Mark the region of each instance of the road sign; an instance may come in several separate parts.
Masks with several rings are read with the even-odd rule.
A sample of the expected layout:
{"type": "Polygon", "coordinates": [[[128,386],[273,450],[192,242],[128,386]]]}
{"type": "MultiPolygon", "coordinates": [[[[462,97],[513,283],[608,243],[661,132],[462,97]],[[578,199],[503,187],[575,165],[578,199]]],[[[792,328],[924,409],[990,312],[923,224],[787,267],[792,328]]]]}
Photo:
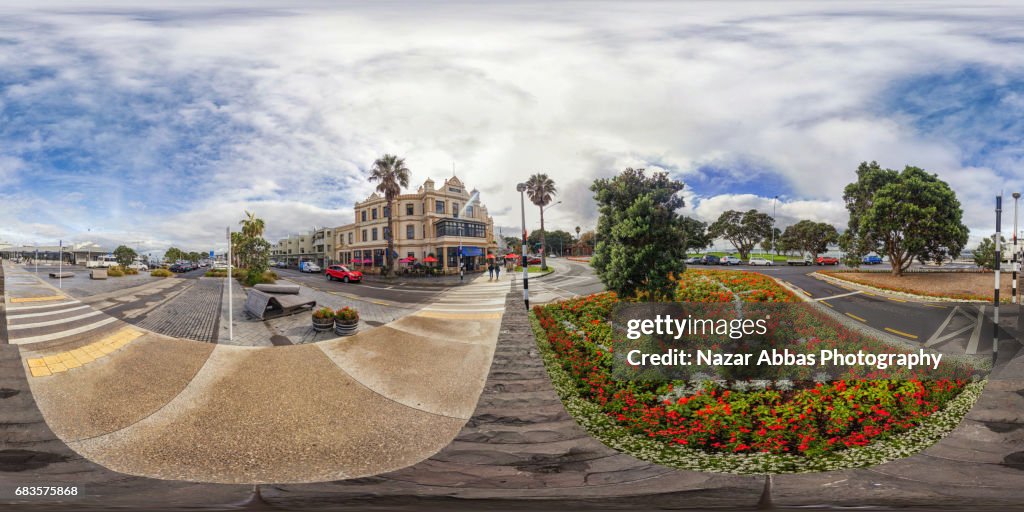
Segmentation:
{"type": "Polygon", "coordinates": [[[212,250],[210,250],[209,253],[209,257],[210,259],[214,259],[215,257],[214,251],[212,250]]]}

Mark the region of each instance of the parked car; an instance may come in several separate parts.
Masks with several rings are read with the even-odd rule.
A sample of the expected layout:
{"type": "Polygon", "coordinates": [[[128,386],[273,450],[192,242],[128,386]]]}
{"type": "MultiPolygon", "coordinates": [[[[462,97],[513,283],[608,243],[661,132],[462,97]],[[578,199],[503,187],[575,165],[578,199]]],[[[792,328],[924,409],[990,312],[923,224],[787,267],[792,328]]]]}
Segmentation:
{"type": "Polygon", "coordinates": [[[787,259],[787,265],[794,266],[808,266],[812,264],[812,260],[808,257],[804,257],[802,258],[791,258],[787,259]]]}
{"type": "Polygon", "coordinates": [[[877,255],[869,255],[862,258],[862,263],[869,265],[882,264],[882,258],[877,255]]]}
{"type": "Polygon", "coordinates": [[[176,273],[182,273],[187,272],[190,270],[186,264],[182,263],[175,263],[170,266],[169,271],[176,273]]]}
{"type": "Polygon", "coordinates": [[[734,256],[726,256],[720,260],[720,265],[739,265],[744,262],[739,258],[734,256]]]}
{"type": "Polygon", "coordinates": [[[351,282],[360,282],[362,279],[362,273],[359,271],[352,270],[345,266],[341,265],[332,265],[327,268],[325,274],[328,281],[339,280],[346,283],[351,282]]]}
{"type": "Polygon", "coordinates": [[[704,255],[701,259],[701,264],[711,265],[715,265],[720,264],[720,259],[718,256],[710,255],[704,255]]]}
{"type": "Polygon", "coordinates": [[[287,264],[285,261],[281,261],[274,265],[278,268],[287,268],[287,264]]]}
{"type": "Polygon", "coordinates": [[[685,263],[688,264],[692,265],[697,264],[701,264],[701,258],[699,257],[690,257],[685,260],[685,263]]]}
{"type": "Polygon", "coordinates": [[[539,257],[528,257],[527,260],[527,265],[538,265],[542,263],[542,259],[539,257]]]}
{"type": "Polygon", "coordinates": [[[132,262],[127,268],[139,271],[148,271],[149,269],[147,265],[145,263],[141,262],[132,262]]]}
{"type": "Polygon", "coordinates": [[[318,273],[322,271],[322,268],[315,263],[310,261],[306,261],[299,264],[299,271],[307,273],[318,273]]]}
{"type": "Polygon", "coordinates": [[[821,256],[816,259],[817,265],[839,265],[839,259],[834,257],[821,256]]]}
{"type": "Polygon", "coordinates": [[[773,266],[773,262],[767,259],[763,258],[751,258],[748,263],[749,265],[754,266],[773,266]]]}
{"type": "Polygon", "coordinates": [[[213,264],[212,269],[213,270],[218,271],[216,270],[221,270],[225,271],[228,270],[228,266],[227,262],[219,261],[218,261],[213,264]]]}

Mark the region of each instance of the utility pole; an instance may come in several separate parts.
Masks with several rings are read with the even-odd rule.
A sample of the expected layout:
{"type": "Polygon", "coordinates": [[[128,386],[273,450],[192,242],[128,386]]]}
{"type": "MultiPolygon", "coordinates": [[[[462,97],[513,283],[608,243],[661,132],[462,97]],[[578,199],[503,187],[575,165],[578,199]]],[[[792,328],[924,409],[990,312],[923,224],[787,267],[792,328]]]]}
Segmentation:
{"type": "Polygon", "coordinates": [[[1000,245],[1001,231],[1002,195],[996,196],[996,229],[994,237],[995,251],[994,311],[993,330],[993,366],[995,366],[998,356],[998,334],[999,326],[1000,296],[1001,243],[1000,245]]]}
{"type": "MultiPolygon", "coordinates": [[[[775,233],[776,211],[776,203],[779,196],[775,195],[773,198],[773,213],[772,218],[773,220],[771,232],[772,237],[771,238],[771,243],[772,251],[777,252],[775,245],[775,233]]],[[[774,265],[774,255],[771,259],[774,265]]]]}
{"type": "Polygon", "coordinates": [[[528,281],[528,266],[526,258],[527,234],[525,223],[525,192],[527,187],[525,183],[518,183],[517,188],[521,195],[522,236],[521,253],[521,264],[523,272],[523,296],[526,309],[529,310],[528,281]]]}
{"type": "Polygon", "coordinates": [[[233,298],[232,265],[231,232],[230,226],[226,228],[228,250],[227,263],[228,270],[227,275],[226,285],[228,288],[228,296],[229,300],[228,309],[228,319],[229,341],[233,341],[233,298]]]}
{"type": "Polygon", "coordinates": [[[1015,192],[1011,195],[1014,199],[1014,214],[1012,240],[1013,246],[1011,257],[1012,281],[1012,304],[1018,304],[1018,286],[1019,258],[1017,246],[1018,230],[1018,204],[1021,193],[1015,192]]]}

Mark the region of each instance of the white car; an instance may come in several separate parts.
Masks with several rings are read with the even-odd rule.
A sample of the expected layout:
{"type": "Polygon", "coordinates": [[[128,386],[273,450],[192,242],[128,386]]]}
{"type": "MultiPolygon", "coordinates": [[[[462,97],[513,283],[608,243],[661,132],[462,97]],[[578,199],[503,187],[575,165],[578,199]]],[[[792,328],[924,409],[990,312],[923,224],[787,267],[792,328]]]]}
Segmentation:
{"type": "Polygon", "coordinates": [[[303,262],[300,266],[300,271],[307,273],[317,273],[322,271],[321,267],[316,264],[312,262],[303,262]]]}
{"type": "Polygon", "coordinates": [[[144,263],[140,262],[132,262],[127,268],[139,271],[149,271],[149,270],[148,266],[144,263]]]}
{"type": "Polygon", "coordinates": [[[764,258],[751,258],[748,263],[749,265],[754,266],[773,266],[773,262],[764,258]]]}
{"type": "Polygon", "coordinates": [[[228,265],[226,262],[218,261],[218,262],[213,263],[212,270],[228,270],[228,265]]]}
{"type": "Polygon", "coordinates": [[[737,257],[733,256],[726,256],[720,260],[720,265],[739,265],[743,263],[741,259],[737,257]]]}

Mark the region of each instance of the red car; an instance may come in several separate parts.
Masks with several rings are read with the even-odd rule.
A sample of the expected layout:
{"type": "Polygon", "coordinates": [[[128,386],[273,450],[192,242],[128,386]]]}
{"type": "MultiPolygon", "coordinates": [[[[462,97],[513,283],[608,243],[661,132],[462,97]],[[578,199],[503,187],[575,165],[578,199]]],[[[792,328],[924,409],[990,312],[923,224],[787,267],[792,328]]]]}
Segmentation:
{"type": "Polygon", "coordinates": [[[362,279],[362,272],[351,270],[342,265],[330,265],[325,272],[326,277],[329,281],[338,280],[348,283],[349,282],[360,282],[362,279]]]}
{"type": "Polygon", "coordinates": [[[542,263],[542,259],[539,257],[528,257],[527,260],[527,265],[538,265],[542,263]]]}
{"type": "Polygon", "coordinates": [[[817,265],[838,265],[839,263],[838,258],[821,256],[816,259],[817,265]]]}

